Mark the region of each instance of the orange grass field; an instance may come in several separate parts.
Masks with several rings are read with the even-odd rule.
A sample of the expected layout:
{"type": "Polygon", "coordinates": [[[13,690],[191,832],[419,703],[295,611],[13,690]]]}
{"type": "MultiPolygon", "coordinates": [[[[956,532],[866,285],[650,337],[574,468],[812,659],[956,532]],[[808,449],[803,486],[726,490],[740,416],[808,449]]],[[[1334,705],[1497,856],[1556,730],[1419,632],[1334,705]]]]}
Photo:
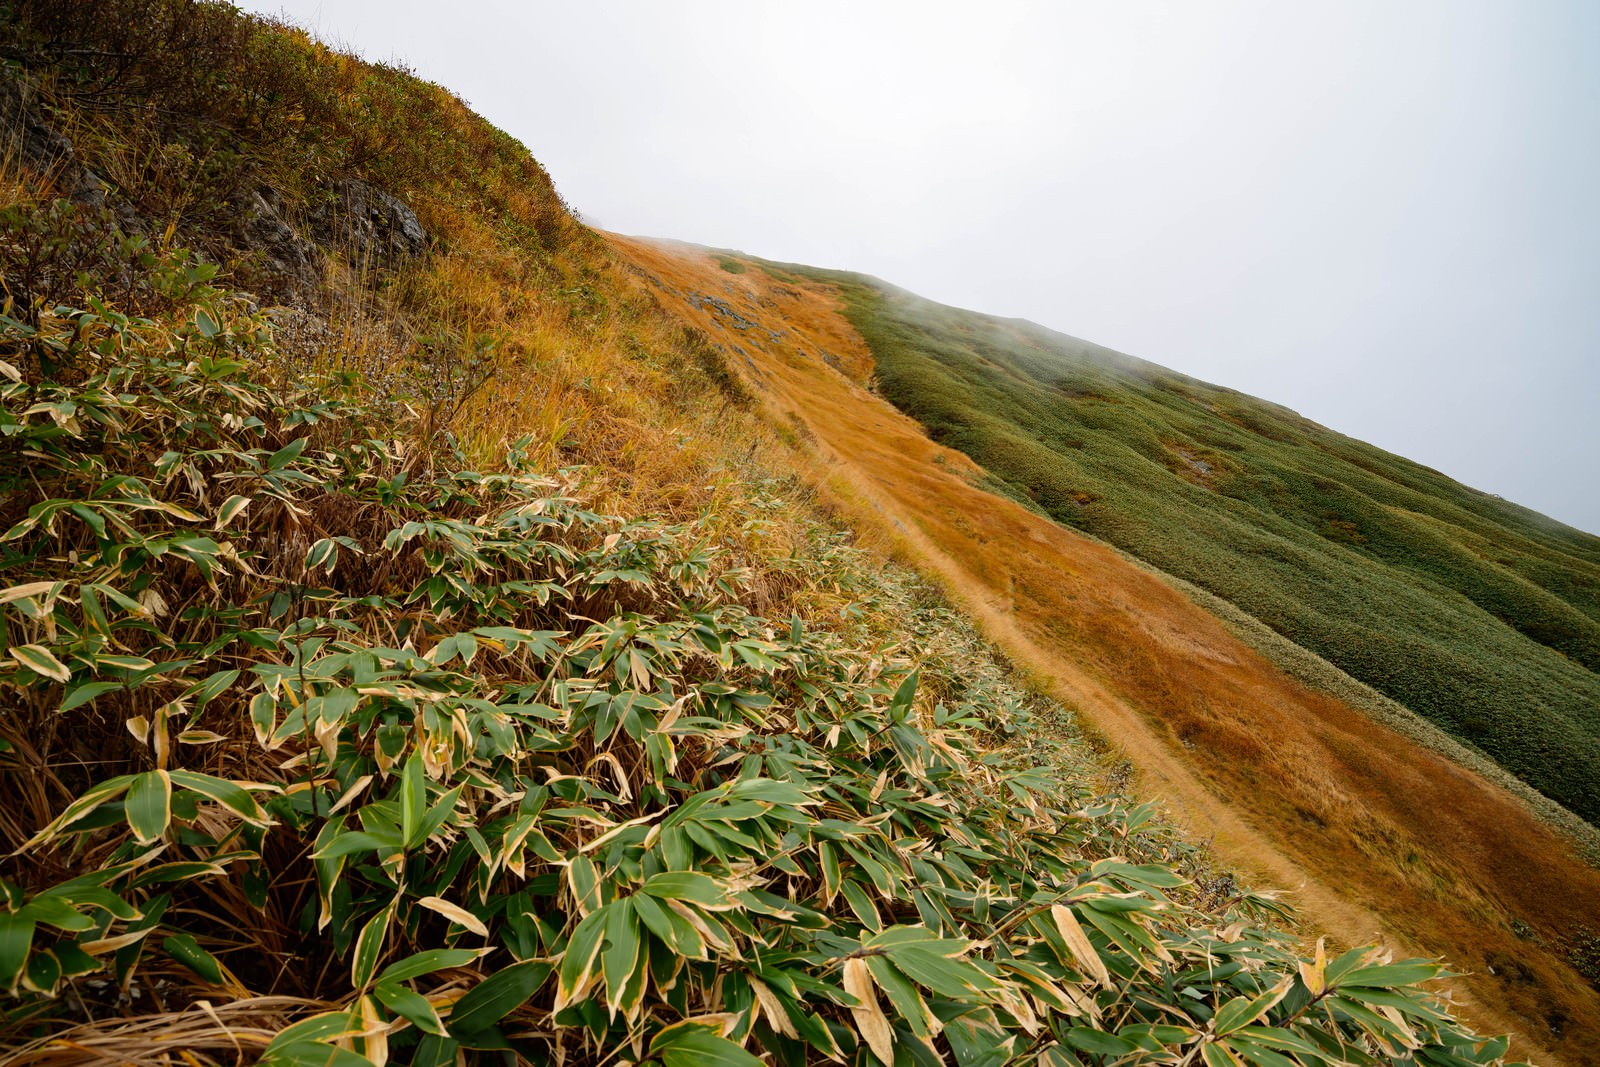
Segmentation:
{"type": "Polygon", "coordinates": [[[1177,589],[1096,542],[978,487],[983,471],[964,455],[931,442],[917,424],[868,390],[873,360],[828,286],[773,277],[755,266],[734,274],[701,248],[611,236],[612,246],[638,269],[665,309],[706,333],[775,419],[812,447],[815,488],[854,522],[875,529],[915,566],[942,583],[1002,649],[1128,757],[1172,819],[1261,886],[1281,887],[1301,911],[1307,934],[1347,943],[1378,941],[1397,951],[1443,958],[1463,975],[1452,988],[1461,1014],[1482,1030],[1514,1033],[1512,1053],[1548,1064],[1600,1063],[1600,994],[1560,957],[1559,938],[1600,917],[1600,874],[1509,793],[1341,703],[1289,678],[1177,589]]]}

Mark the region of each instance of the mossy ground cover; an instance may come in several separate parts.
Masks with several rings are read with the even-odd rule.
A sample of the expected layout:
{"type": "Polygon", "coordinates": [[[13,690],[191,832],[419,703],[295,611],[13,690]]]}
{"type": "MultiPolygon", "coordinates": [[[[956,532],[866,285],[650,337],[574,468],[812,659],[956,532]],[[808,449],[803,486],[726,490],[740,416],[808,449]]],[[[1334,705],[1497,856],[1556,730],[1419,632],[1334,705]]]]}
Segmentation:
{"type": "Polygon", "coordinates": [[[936,305],[856,276],[812,272],[841,286],[850,318],[873,350],[882,394],[924,424],[935,440],[961,450],[1059,522],[1095,535],[1238,606],[1285,636],[1477,747],[1537,789],[1593,822],[1600,813],[1600,674],[1600,540],[1466,487],[1438,473],[1322,428],[1284,409],[1041,328],[936,305]]]}

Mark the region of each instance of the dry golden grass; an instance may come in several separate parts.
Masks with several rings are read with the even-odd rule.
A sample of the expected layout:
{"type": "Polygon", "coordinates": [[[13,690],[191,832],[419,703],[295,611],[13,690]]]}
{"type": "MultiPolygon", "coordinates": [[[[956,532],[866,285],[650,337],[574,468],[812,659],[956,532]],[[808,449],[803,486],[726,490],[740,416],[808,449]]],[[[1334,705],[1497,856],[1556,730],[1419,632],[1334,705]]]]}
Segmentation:
{"type": "Polygon", "coordinates": [[[1374,939],[1444,957],[1466,975],[1456,983],[1464,1014],[1480,1027],[1516,1033],[1514,1049],[1555,1064],[1600,1062],[1600,996],[1550,946],[1600,913],[1600,873],[1580,860],[1572,846],[1503,790],[1393,732],[1345,704],[1290,679],[1180,592],[1106,548],[977,487],[982,473],[967,457],[930,442],[917,425],[865,389],[871,356],[838,313],[838,300],[823,286],[775,279],[756,268],[735,276],[701,249],[613,237],[612,246],[643,270],[670,308],[717,341],[777,422],[814,446],[809,475],[827,498],[945,584],[1004,649],[1125,751],[1193,833],[1212,839],[1219,854],[1264,882],[1287,887],[1312,926],[1350,943],[1374,939]],[[1513,919],[1533,929],[1538,940],[1513,935],[1513,919]],[[725,301],[749,327],[706,300],[725,301]]]}

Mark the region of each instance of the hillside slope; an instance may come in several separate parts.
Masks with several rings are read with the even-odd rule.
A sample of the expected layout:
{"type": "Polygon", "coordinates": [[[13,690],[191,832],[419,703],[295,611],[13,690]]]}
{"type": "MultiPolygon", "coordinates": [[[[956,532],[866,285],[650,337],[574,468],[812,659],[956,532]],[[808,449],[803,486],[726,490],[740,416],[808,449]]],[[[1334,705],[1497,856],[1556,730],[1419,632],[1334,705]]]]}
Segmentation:
{"type": "Polygon", "coordinates": [[[1483,752],[1554,800],[1593,822],[1600,814],[1600,584],[1600,539],[1460,485],[1439,473],[1332,432],[1284,409],[1039,327],[949,308],[854,277],[823,273],[845,293],[848,316],[868,341],[884,396],[1058,522],[1084,530],[1220,597],[1483,752]]]}
{"type": "Polygon", "coordinates": [[[927,584],[828,516],[808,484],[816,458],[796,428],[772,421],[732,359],[671,309],[563,205],[535,159],[442,88],[329,49],[295,29],[194,0],[0,4],[0,936],[0,1063],[366,1066],[478,1063],[755,1067],[759,1064],[1165,1064],[1502,1063],[1508,1044],[1467,1033],[1434,994],[1450,990],[1435,962],[1299,944],[1274,925],[1282,913],[1120,793],[1106,794],[1071,715],[1024,683],[927,584]]]}
{"type": "Polygon", "coordinates": [[[1559,945],[1600,910],[1600,875],[1509,794],[1334,699],[1296,683],[1178,591],[1113,551],[991,491],[993,478],[964,455],[930,440],[920,426],[867,389],[876,353],[847,323],[848,293],[791,272],[683,246],[612,237],[613,244],[636,264],[663,300],[720,346],[773,413],[825,460],[818,482],[854,521],[877,524],[900,542],[907,556],[941,579],[1015,660],[1033,670],[1146,771],[1151,788],[1225,855],[1271,883],[1294,889],[1314,924],[1352,941],[1382,934],[1445,957],[1463,971],[1484,1024],[1516,1028],[1569,1063],[1591,1062],[1600,1052],[1600,995],[1564,961],[1559,945]]]}

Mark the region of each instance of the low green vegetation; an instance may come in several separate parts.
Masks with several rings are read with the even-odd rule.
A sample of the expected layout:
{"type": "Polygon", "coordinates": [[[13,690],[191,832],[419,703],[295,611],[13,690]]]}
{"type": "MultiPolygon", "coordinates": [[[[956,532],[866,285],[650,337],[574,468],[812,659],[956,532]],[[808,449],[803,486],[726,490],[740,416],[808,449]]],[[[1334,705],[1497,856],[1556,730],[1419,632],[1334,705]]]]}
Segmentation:
{"type": "MultiPolygon", "coordinates": [[[[1093,799],[1001,738],[1026,726],[1025,705],[997,672],[946,654],[922,684],[910,658],[870,642],[867,627],[759,619],[740,607],[741,579],[698,530],[588,511],[572,474],[531,470],[515,447],[501,469],[478,473],[400,433],[394,414],[310,381],[270,381],[270,327],[181,263],[157,282],[185,281],[164,320],[126,316],[100,302],[48,310],[36,326],[0,318],[0,468],[4,718],[0,746],[10,800],[0,916],[1,1041],[27,1054],[113,1015],[130,989],[161,989],[161,1003],[267,993],[277,1024],[235,1014],[238,1030],[265,1038],[264,1064],[452,1063],[462,1050],[508,1050],[527,1060],[756,1064],[752,1049],[793,1065],[824,1056],[854,1061],[1067,1064],[1202,1054],[1208,1063],[1328,1063],[1401,1054],[1436,1063],[1488,1063],[1505,1048],[1466,1037],[1415,984],[1440,974],[1435,963],[1382,963],[1367,948],[1309,961],[1255,922],[1276,909],[1247,893],[1208,903],[1174,867],[1184,850],[1144,828],[1150,812],[1093,799]]],[[[960,649],[908,603],[900,642],[960,649]]],[[[837,577],[861,568],[824,537],[805,566],[837,577]]],[[[224,1025],[186,1037],[189,1052],[222,1052],[239,1033],[224,1025]]],[[[884,616],[885,605],[854,601],[843,614],[884,616]]]]}
{"type": "Polygon", "coordinates": [[[1237,606],[1278,632],[1484,752],[1530,785],[1593,823],[1600,815],[1600,639],[1600,540],[1461,485],[1429,469],[1329,431],[1285,409],[1019,321],[1002,320],[937,305],[857,276],[811,272],[842,287],[849,317],[875,353],[879,386],[886,397],[1059,522],[1086,531],[1237,606]]]}

